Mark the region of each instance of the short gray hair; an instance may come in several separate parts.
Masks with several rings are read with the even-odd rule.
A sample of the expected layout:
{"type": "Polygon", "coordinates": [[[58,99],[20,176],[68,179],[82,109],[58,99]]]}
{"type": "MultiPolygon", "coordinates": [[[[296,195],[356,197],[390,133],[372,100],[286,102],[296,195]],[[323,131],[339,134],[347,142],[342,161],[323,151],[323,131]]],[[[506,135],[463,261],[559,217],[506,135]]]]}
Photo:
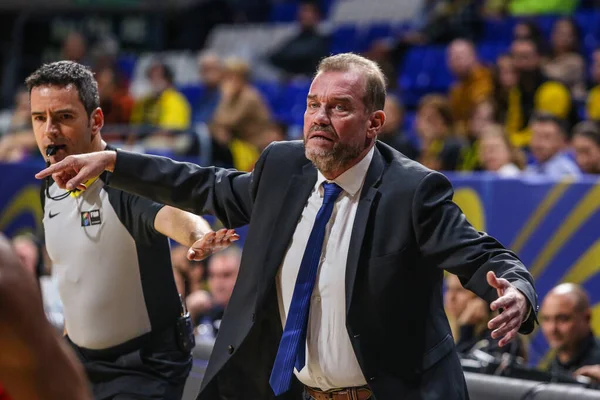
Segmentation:
{"type": "Polygon", "coordinates": [[[375,62],[359,55],[352,53],[343,53],[323,58],[318,66],[316,74],[323,72],[346,72],[353,69],[357,70],[366,77],[366,85],[365,94],[363,101],[368,112],[372,112],[378,110],[383,110],[385,104],[386,94],[386,79],[379,65],[375,62]]]}

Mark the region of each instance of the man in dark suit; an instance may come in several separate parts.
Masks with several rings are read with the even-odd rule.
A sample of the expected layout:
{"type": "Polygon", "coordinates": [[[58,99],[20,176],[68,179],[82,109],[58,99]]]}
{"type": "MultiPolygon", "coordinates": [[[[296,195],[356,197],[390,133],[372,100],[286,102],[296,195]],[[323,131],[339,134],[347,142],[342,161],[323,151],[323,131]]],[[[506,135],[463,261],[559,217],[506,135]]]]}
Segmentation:
{"type": "Polygon", "coordinates": [[[158,157],[117,151],[69,157],[37,175],[41,177],[51,174],[61,187],[71,188],[105,170],[114,172],[108,179],[110,185],[200,214],[212,213],[228,227],[250,224],[238,279],[221,326],[198,399],[299,399],[456,400],[468,398],[467,389],[443,307],[442,292],[443,269],[459,276],[463,285],[491,303],[491,309],[504,311],[488,323],[494,339],[503,347],[519,333],[532,331],[538,306],[532,278],[518,258],[490,236],[475,230],[452,200],[453,191],[447,179],[375,140],[384,122],[385,81],[378,65],[355,54],[340,54],[322,60],[307,99],[303,142],[275,142],[263,152],[252,173],[201,167],[158,157]]]}

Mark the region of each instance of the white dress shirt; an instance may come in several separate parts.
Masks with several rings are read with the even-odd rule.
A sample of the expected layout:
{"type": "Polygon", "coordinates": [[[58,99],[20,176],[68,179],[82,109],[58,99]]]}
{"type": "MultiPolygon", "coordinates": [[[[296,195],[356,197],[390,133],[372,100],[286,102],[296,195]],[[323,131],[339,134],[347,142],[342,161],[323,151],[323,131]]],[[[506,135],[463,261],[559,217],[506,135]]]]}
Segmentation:
{"type": "MultiPolygon", "coordinates": [[[[366,385],[366,383],[353,350],[346,328],[345,280],[347,259],[352,229],[364,180],[374,153],[373,147],[362,160],[333,181],[343,189],[337,200],[331,217],[327,225],[317,278],[311,299],[306,342],[306,365],[301,371],[294,370],[295,374],[303,384],[323,390],[366,385]]],[[[284,328],[289,310],[297,276],[304,253],[317,213],[323,202],[323,183],[328,181],[319,171],[317,181],[304,209],[277,277],[277,290],[281,317],[284,328]]]]}

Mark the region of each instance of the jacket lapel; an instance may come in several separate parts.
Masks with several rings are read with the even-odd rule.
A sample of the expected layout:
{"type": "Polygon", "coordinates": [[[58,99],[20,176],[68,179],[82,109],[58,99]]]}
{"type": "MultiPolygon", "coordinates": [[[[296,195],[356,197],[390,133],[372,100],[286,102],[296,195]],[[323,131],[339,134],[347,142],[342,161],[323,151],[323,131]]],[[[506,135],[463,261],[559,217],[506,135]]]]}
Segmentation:
{"type": "Polygon", "coordinates": [[[361,193],[357,211],[353,225],[348,254],[346,269],[346,285],[345,289],[346,297],[346,313],[348,313],[351,303],[356,275],[360,259],[363,241],[373,202],[378,193],[378,188],[384,169],[384,160],[376,146],[371,164],[367,172],[361,193]]]}
{"type": "Polygon", "coordinates": [[[269,243],[265,263],[264,273],[260,279],[258,285],[258,290],[257,307],[261,306],[263,298],[274,283],[277,272],[283,261],[284,257],[292,238],[309,196],[317,180],[317,171],[311,163],[308,163],[304,166],[302,174],[294,175],[289,182],[283,200],[280,204],[277,218],[272,230],[271,236],[267,243],[269,243]]]}

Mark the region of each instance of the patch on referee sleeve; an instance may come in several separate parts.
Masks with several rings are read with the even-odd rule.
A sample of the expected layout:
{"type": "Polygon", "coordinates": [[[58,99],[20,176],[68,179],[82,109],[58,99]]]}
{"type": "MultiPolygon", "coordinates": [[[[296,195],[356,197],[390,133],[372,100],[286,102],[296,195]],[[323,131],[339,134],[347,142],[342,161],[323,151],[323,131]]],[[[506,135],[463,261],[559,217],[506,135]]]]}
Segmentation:
{"type": "Polygon", "coordinates": [[[97,225],[101,224],[101,219],[100,210],[98,209],[99,210],[94,210],[81,212],[81,226],[86,227],[86,226],[97,225]]]}

